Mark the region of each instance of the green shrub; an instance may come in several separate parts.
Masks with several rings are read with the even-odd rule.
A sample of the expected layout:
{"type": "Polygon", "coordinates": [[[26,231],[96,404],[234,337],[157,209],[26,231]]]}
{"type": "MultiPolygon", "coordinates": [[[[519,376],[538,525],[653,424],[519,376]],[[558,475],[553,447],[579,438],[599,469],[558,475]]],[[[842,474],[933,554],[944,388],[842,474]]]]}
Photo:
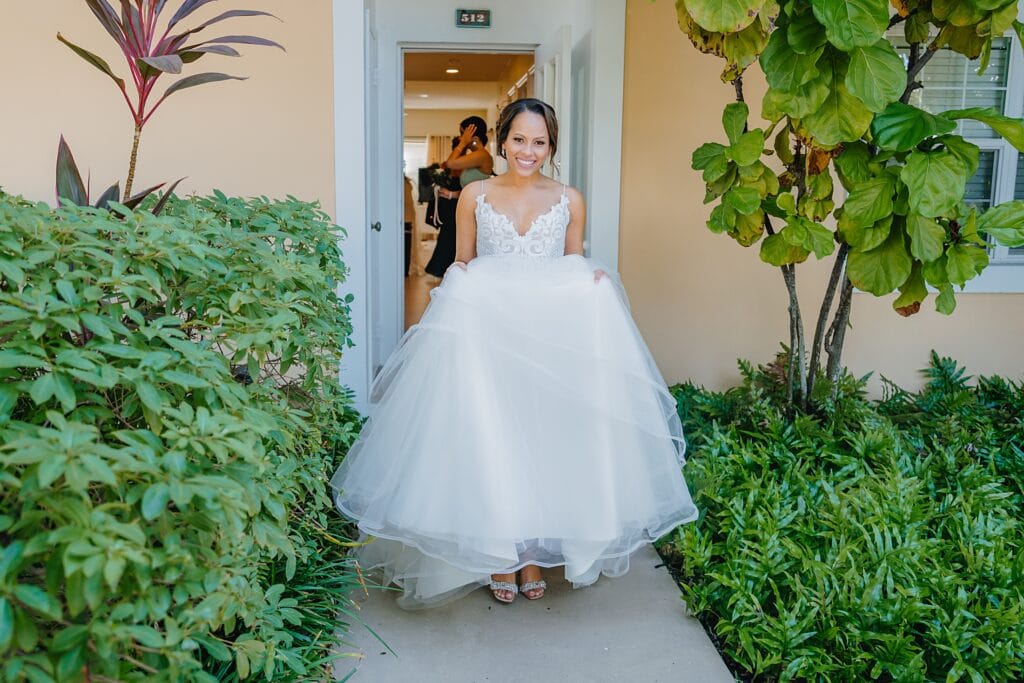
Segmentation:
{"type": "Polygon", "coordinates": [[[735,670],[751,680],[1011,681],[1024,679],[1024,496],[1024,386],[996,378],[982,378],[972,387],[953,362],[934,357],[927,386],[917,395],[891,387],[882,402],[868,402],[853,382],[828,414],[785,417],[777,396],[765,388],[771,378],[747,367],[745,386],[720,394],[682,385],[675,389],[693,448],[687,469],[702,516],[698,523],[683,527],[662,551],[677,565],[686,602],[712,632],[735,670]]]}
{"type": "Polygon", "coordinates": [[[338,384],[337,365],[351,330],[347,303],[335,291],[345,274],[337,246],[338,230],[316,206],[298,201],[240,200],[222,196],[170,201],[161,217],[112,204],[113,211],[68,206],[57,210],[0,193],[0,546],[0,680],[110,680],[185,681],[264,675],[269,681],[320,676],[334,633],[323,630],[323,614],[340,610],[342,591],[329,589],[310,600],[308,578],[332,562],[338,584],[354,580],[353,569],[342,557],[343,546],[325,481],[359,428],[347,391],[338,384]]]}

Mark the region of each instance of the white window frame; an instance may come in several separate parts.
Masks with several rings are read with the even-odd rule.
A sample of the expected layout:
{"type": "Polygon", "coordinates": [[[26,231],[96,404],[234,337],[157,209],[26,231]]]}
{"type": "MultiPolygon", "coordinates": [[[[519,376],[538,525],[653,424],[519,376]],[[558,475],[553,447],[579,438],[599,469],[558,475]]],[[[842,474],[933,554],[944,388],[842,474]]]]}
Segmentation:
{"type": "MultiPolygon", "coordinates": [[[[990,264],[980,275],[966,283],[962,291],[970,293],[1024,293],[1024,255],[1011,255],[1008,247],[993,244],[989,249],[990,264]]],[[[996,151],[990,207],[1014,199],[1016,172],[1019,152],[1002,137],[989,138],[965,138],[983,150],[996,151]]],[[[1012,30],[1004,34],[1010,41],[1010,51],[1007,72],[1007,84],[1004,115],[1021,119],[1024,114],[1024,51],[1018,38],[1012,30]]]]}
{"type": "MultiPolygon", "coordinates": [[[[962,291],[968,293],[1024,293],[1024,254],[1011,255],[1008,247],[992,244],[988,250],[990,261],[989,266],[978,276],[967,282],[962,291]]],[[[1001,136],[977,138],[964,136],[966,140],[976,145],[982,150],[996,152],[990,198],[990,207],[1014,199],[1017,160],[1020,153],[1001,136]]],[[[1007,68],[1005,97],[1003,112],[1006,116],[1018,118],[1024,117],[1024,50],[1015,32],[1011,29],[1002,36],[1010,40],[1009,61],[1007,68]]],[[[888,37],[896,43],[904,40],[902,32],[897,30],[888,37]]],[[[1024,20],[1024,7],[1017,18],[1024,20]]]]}

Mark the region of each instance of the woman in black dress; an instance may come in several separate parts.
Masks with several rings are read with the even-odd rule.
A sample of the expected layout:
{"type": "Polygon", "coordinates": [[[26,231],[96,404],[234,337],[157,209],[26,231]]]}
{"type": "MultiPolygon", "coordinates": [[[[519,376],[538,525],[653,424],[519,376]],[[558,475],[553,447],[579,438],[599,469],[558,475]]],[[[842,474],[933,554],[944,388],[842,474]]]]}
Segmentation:
{"type": "MultiPolygon", "coordinates": [[[[455,213],[461,186],[458,176],[462,171],[449,170],[438,165],[433,169],[434,177],[434,196],[427,205],[426,223],[440,229],[431,258],[425,268],[426,273],[441,278],[455,259],[456,244],[455,213]]],[[[457,138],[453,143],[453,148],[459,143],[457,138]]]]}

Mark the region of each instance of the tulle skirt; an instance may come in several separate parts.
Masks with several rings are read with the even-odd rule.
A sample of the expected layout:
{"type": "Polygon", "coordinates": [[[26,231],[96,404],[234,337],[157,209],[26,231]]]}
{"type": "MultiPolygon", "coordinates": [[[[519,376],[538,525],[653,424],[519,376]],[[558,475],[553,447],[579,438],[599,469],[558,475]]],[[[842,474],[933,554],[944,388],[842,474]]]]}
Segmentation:
{"type": "Polygon", "coordinates": [[[447,273],[418,325],[410,328],[379,374],[371,390],[369,418],[355,444],[332,479],[340,512],[357,522],[365,544],[356,553],[365,569],[380,568],[384,581],[404,588],[398,605],[411,609],[441,605],[489,582],[491,574],[510,572],[528,564],[564,567],[565,576],[576,588],[627,572],[632,551],[698,516],[682,474],[685,444],[675,404],[632,319],[621,284],[609,277],[594,283],[595,263],[578,255],[537,261],[520,258],[482,257],[447,273]]]}

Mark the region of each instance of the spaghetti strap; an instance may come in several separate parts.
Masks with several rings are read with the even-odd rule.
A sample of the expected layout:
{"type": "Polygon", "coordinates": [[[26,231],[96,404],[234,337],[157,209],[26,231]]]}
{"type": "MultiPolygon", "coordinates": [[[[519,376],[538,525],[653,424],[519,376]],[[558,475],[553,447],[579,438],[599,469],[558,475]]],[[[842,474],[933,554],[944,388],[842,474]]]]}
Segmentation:
{"type": "Polygon", "coordinates": [[[562,197],[564,198],[566,194],[566,185],[563,181],[562,186],[562,197]]]}

